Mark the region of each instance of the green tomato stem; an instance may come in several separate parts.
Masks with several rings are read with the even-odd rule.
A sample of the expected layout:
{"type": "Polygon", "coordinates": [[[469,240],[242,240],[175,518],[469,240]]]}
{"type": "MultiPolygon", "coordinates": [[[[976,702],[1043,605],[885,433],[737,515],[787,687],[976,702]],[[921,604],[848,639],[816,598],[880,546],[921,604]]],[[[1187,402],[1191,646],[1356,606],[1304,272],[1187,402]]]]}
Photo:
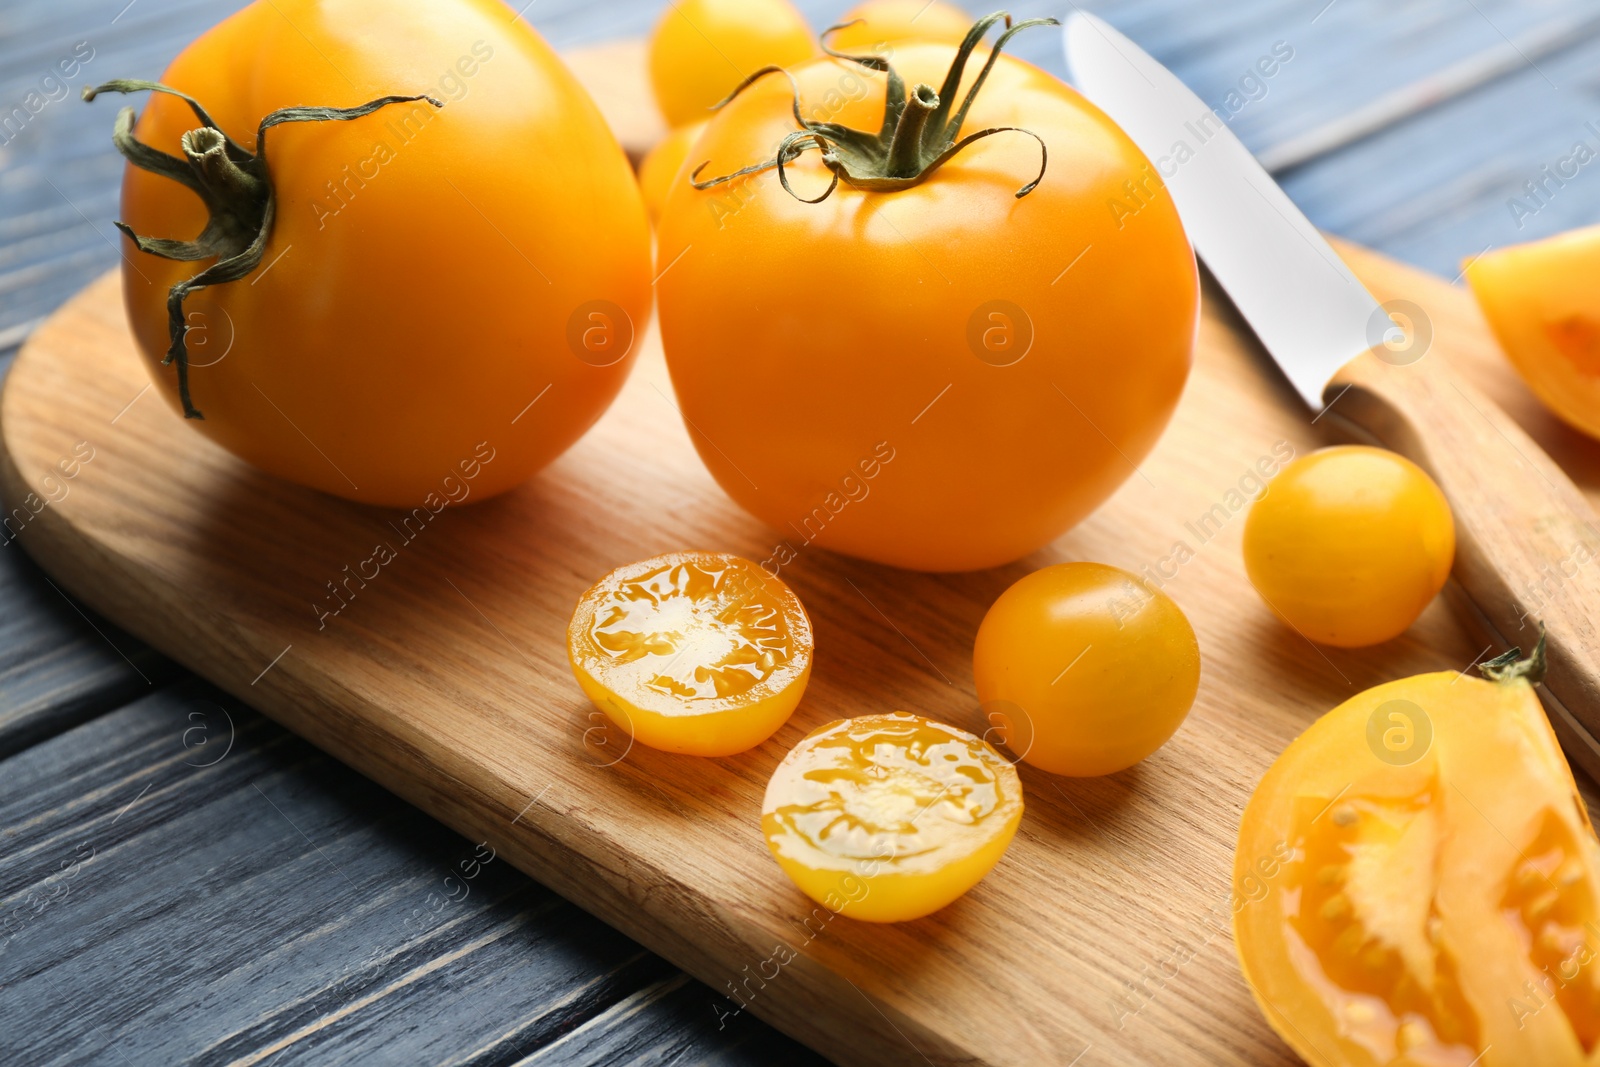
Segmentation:
{"type": "Polygon", "coordinates": [[[972,105],[1008,41],[1025,28],[1060,24],[1054,18],[1028,19],[1013,25],[1009,13],[997,12],[978,20],[963,40],[939,90],[920,84],[909,94],[901,77],[883,56],[850,56],[830,48],[827,37],[853,23],[838,23],[822,33],[822,50],[828,55],[887,75],[884,119],[878,132],[861,131],[832,122],[815,122],[803,118],[796,81],[781,67],[768,66],[748,76],[717,108],[725,106],[754,83],[775,72],[788,76],[793,94],[793,115],[799,128],[784,139],[773,158],[718,177],[700,180],[703,163],[693,171],[690,182],[698,189],[706,189],[775,167],[784,190],[807,204],[825,200],[842,180],[861,189],[891,191],[918,185],[973,142],[999,133],[1016,132],[1032,137],[1041,145],[1041,167],[1037,176],[1014,194],[1020,199],[1034,190],[1043,179],[1049,162],[1046,146],[1036,133],[1019,127],[991,127],[962,137],[961,130],[972,105]],[[833,182],[820,196],[808,199],[791,189],[784,168],[803,153],[816,148],[824,165],[833,173],[833,182]],[[990,29],[1003,21],[1005,28],[959,107],[951,112],[967,63],[990,29]]]}
{"type": "Polygon", "coordinates": [[[349,120],[362,117],[391,104],[423,100],[442,109],[443,102],[428,96],[387,96],[353,108],[294,107],[277,110],[262,119],[257,132],[257,150],[253,154],[228,137],[194,98],[160,83],[138,80],[114,80],[95,87],[84,87],[83,99],[90,102],[101,93],[159,92],[178,97],[188,104],[202,125],[181,138],[182,159],[138,142],[133,133],[136,117],[133,107],[121,108],[113,128],[113,143],[132,166],[176,181],[198,194],[208,210],[208,223],[194,241],[141,237],[120,221],[115,225],[143,252],[176,261],[215,260],[210,267],[168,289],[168,309],[170,344],[162,364],[176,364],[180,399],[185,418],[204,419],[191,398],[184,303],[191,292],[245,278],[260,265],[273,226],[276,199],[266,160],[266,134],[271,127],[289,122],[349,120]]]}

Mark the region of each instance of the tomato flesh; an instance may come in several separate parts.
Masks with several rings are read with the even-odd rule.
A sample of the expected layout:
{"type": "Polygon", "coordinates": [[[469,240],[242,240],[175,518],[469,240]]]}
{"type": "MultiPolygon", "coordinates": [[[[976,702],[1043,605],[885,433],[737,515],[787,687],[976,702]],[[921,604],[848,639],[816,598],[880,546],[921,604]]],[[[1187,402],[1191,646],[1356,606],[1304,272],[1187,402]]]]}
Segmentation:
{"type": "Polygon", "coordinates": [[[1472,261],[1463,272],[1509,360],[1533,392],[1565,422],[1592,437],[1600,438],[1600,299],[1593,281],[1600,271],[1600,226],[1590,226],[1544,240],[1490,251],[1472,261]]]}
{"type": "Polygon", "coordinates": [[[666,751],[705,756],[727,756],[750,749],[769,738],[789,717],[803,695],[810,674],[813,642],[811,627],[800,601],[784,584],[745,559],[717,553],[687,552],[662,555],[615,570],[582,595],[567,631],[569,658],[580,688],[615,725],[640,743],[666,751]]]}
{"type": "Polygon", "coordinates": [[[1524,678],[1498,683],[1446,671],[1394,681],[1359,694],[1320,718],[1285,750],[1262,779],[1244,811],[1234,865],[1232,906],[1236,948],[1248,983],[1269,1023],[1309,1062],[1339,1067],[1590,1067],[1600,1061],[1600,907],[1600,844],[1535,691],[1524,678]]]}
{"type": "Polygon", "coordinates": [[[811,733],[790,752],[768,781],[761,823],[768,845],[783,870],[806,895],[834,913],[870,922],[895,922],[918,918],[943,908],[969,890],[993,868],[1008,847],[1023,814],[1022,789],[1015,769],[983,740],[958,729],[913,714],[900,712],[835,721],[811,733]]]}

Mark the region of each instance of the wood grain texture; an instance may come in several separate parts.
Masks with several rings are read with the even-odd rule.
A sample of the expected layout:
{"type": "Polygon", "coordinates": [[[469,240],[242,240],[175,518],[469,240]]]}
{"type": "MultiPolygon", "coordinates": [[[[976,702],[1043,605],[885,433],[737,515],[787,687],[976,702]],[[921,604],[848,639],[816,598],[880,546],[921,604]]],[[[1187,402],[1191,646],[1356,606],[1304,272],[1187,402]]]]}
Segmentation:
{"type": "Polygon", "coordinates": [[[677,977],[671,967],[484,851],[355,775],[344,773],[327,756],[211,687],[192,679],[156,693],[0,764],[0,984],[0,1029],[7,1063],[446,1063],[484,1067],[511,1063],[603,1018],[624,1003],[662,1034],[672,1019],[638,1011],[637,991],[677,977]]]}
{"type": "Polygon", "coordinates": [[[175,668],[151,649],[102,620],[91,618],[45,577],[0,526],[0,672],[0,759],[140,696],[174,675],[175,668]]]}
{"type": "Polygon", "coordinates": [[[815,1054],[759,1023],[752,1014],[720,1018],[716,1010],[723,1009],[704,986],[681,973],[646,986],[588,1022],[519,1062],[516,1067],[564,1067],[569,1064],[692,1065],[699,1067],[733,1067],[738,1064],[753,1063],[766,1067],[811,1067],[819,1061],[815,1054]]]}
{"type": "MultiPolygon", "coordinates": [[[[6,497],[27,493],[80,440],[96,448],[67,498],[42,510],[20,539],[72,593],[471,838],[485,839],[534,876],[721,990],[756,973],[778,943],[797,951],[796,960],[744,994],[750,1010],[842,1063],[1048,1063],[1093,1049],[1086,1063],[1288,1063],[1291,1057],[1260,1020],[1238,976],[1225,926],[1227,875],[1238,814],[1253,783],[1280,749],[1319,713],[1363,687],[1420,669],[1464,668],[1481,654],[1440,604],[1399,641],[1358,653],[1315,648],[1281,626],[1249,592],[1237,551],[1243,517],[1228,506],[1251,471],[1283,441],[1302,452],[1317,443],[1305,415],[1212,293],[1195,374],[1167,438],[1104,510],[1048,550],[1015,566],[968,575],[917,576],[809,550],[785,573],[815,619],[820,650],[812,686],[796,717],[772,741],[741,757],[709,761],[597,746],[589,708],[569,676],[561,640],[571,603],[593,578],[621,562],[691,544],[764,557],[775,535],[736,509],[702,471],[680,422],[653,335],[621,399],[590,436],[529,486],[496,501],[445,510],[408,544],[394,532],[400,516],[328,499],[260,476],[201,440],[150,396],[110,422],[145,385],[109,277],[41,329],[16,363],[0,405],[6,497]],[[1155,571],[1193,619],[1208,661],[1196,710],[1172,742],[1144,765],[1108,779],[1072,782],[1022,768],[1029,810],[1007,859],[971,895],[932,918],[891,928],[817,919],[768,856],[755,826],[766,774],[803,733],[835,717],[901,706],[982,730],[970,688],[970,640],[984,609],[1004,587],[1034,566],[1074,557],[1155,571]],[[321,630],[311,604],[377,541],[394,542],[399,555],[321,630]]],[[[1372,256],[1354,264],[1380,294],[1420,295],[1444,332],[1477,335],[1464,359],[1492,352],[1447,285],[1372,256]]]]}

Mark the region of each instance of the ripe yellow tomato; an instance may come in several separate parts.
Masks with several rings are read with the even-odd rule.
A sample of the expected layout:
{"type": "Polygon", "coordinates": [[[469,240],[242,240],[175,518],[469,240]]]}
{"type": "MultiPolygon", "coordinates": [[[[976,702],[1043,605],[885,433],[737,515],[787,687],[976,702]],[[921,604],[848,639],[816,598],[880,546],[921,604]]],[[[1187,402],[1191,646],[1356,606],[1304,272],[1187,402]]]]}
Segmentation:
{"type": "Polygon", "coordinates": [[[848,53],[883,53],[890,50],[883,47],[900,41],[914,39],[960,44],[975,20],[958,6],[937,0],[868,0],[839,18],[840,23],[860,22],[840,30],[831,36],[828,43],[837,51],[848,53]]]}
{"type": "Polygon", "coordinates": [[[674,127],[706,119],[711,108],[731,92],[742,79],[767,65],[788,66],[802,62],[817,53],[815,40],[804,18],[788,0],[675,0],[667,5],[650,43],[650,73],[657,103],[668,124],[674,127]]]}
{"type": "Polygon", "coordinates": [[[684,125],[670,131],[644,158],[638,171],[638,181],[648,213],[653,221],[658,220],[666,199],[696,141],[707,125],[707,120],[684,125]]]}
{"type": "MultiPolygon", "coordinates": [[[[215,442],[274,475],[361,502],[414,508],[470,478],[475,499],[514,487],[566,449],[604,412],[632,365],[631,336],[645,327],[651,302],[650,230],[630,167],[591,99],[541,39],[494,0],[260,0],[213,28],[181,53],[164,75],[166,84],[197,97],[221,129],[252,153],[262,118],[290,105],[356,106],[389,94],[431,94],[445,106],[403,102],[348,121],[296,122],[273,127],[265,141],[276,214],[260,265],[246,278],[194,292],[186,303],[194,426],[215,442]]],[[[161,365],[170,345],[167,290],[205,267],[140,251],[125,243],[124,292],[133,332],[159,390],[178,409],[177,367],[161,365]]],[[[129,166],[122,188],[122,219],[139,236],[189,240],[208,223],[203,202],[181,182],[129,166]]],[[[202,124],[186,104],[168,95],[151,95],[134,133],[147,146],[182,158],[181,137],[202,124]]]]}
{"type": "Polygon", "coordinates": [[[977,695],[1000,740],[1021,759],[1054,774],[1095,777],[1120,771],[1150,756],[1176,732],[1189,712],[1197,693],[1201,662],[1196,636],[1183,611],[1167,596],[1129,573],[1105,565],[1078,561],[1045,568],[1014,583],[991,607],[978,630],[973,657],[977,695]]]}
{"type": "MultiPolygon", "coordinates": [[[[916,570],[954,571],[998,566],[1034,551],[1086,516],[1129,476],[1160,436],[1188,378],[1198,310],[1197,266],[1173,203],[1137,146],[1107,117],[1055,77],[1002,54],[972,106],[961,136],[996,127],[1025,127],[1049,145],[1049,169],[1028,194],[1017,193],[1041,171],[1040,144],[1024,133],[1000,133],[971,144],[918,182],[885,189],[841,181],[828,198],[811,204],[835,178],[813,150],[785,165],[791,196],[771,169],[708,188],[676,183],[659,224],[659,311],[663,342],[684,420],[702,458],[725,491],[786,538],[775,554],[783,558],[812,545],[916,570]]],[[[789,83],[777,74],[753,84],[714,119],[695,146],[702,181],[772,159],[775,146],[796,131],[789,83]]],[[[803,116],[876,132],[884,123],[887,79],[846,61],[824,57],[795,69],[803,116]]],[[[941,85],[957,53],[950,45],[908,41],[892,57],[907,88],[941,85]]]]}
{"type": "Polygon", "coordinates": [[[1244,560],[1251,582],[1272,610],[1310,640],[1340,647],[1360,647],[1386,641],[1407,630],[1443,586],[1453,563],[1456,533],[1446,497],[1422,469],[1395,453],[1367,446],[1342,446],[1320,450],[1294,461],[1277,476],[1264,496],[1252,505],[1244,530],[1244,560]]]}
{"type": "Polygon", "coordinates": [[[1324,715],[1288,746],[1261,780],[1243,813],[1235,858],[1232,901],[1234,941],[1244,975],[1266,1020],[1307,1063],[1335,1067],[1391,1067],[1452,1064],[1467,1067],[1594,1067],[1600,1060],[1600,983],[1596,979],[1595,932],[1600,921],[1600,844],[1537,693],[1538,653],[1530,663],[1501,664],[1494,681],[1472,678],[1452,670],[1401,679],[1365,691],[1324,715]]]}
{"type": "Polygon", "coordinates": [[[1600,226],[1593,226],[1536,242],[1490,251],[1470,263],[1464,271],[1476,298],[1506,354],[1529,388],[1560,418],[1583,433],[1600,439],[1600,286],[1600,226]]]}
{"type": "Polygon", "coordinates": [[[767,843],[782,869],[806,895],[833,913],[868,922],[898,922],[922,917],[947,905],[969,890],[993,868],[1008,847],[1022,816],[1023,796],[1016,770],[983,740],[953,727],[904,712],[835,721],[812,732],[786,756],[769,781],[763,804],[762,827],[767,843]]]}
{"type": "Polygon", "coordinates": [[[705,756],[733,755],[762,743],[787,720],[804,693],[811,669],[813,641],[809,620],[798,598],[780,581],[745,559],[718,553],[680,551],[617,568],[582,595],[568,627],[568,654],[579,687],[617,727],[642,744],[666,751],[705,756]]]}

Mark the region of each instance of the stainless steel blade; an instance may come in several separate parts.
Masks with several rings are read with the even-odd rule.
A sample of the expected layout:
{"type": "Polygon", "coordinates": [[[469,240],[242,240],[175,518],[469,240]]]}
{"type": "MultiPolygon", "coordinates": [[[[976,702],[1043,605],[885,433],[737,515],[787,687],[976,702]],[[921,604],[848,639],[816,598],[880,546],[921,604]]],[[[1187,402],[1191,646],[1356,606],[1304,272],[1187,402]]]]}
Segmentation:
{"type": "Polygon", "coordinates": [[[1077,87],[1126,131],[1150,159],[1175,200],[1182,221],[1196,249],[1266,347],[1313,409],[1321,410],[1324,384],[1340,366],[1390,337],[1395,325],[1317,230],[1229,129],[1226,110],[1214,111],[1173,74],[1104,21],[1079,11],[1064,26],[1066,57],[1077,87]]]}

